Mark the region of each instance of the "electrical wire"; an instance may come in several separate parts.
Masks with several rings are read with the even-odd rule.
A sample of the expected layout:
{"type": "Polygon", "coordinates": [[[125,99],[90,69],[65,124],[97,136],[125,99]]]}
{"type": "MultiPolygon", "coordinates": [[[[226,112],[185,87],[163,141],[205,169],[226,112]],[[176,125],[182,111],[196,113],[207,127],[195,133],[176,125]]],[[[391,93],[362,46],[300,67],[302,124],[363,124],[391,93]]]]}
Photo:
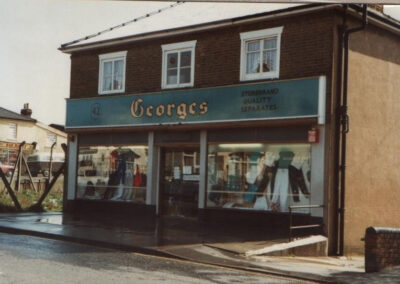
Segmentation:
{"type": "Polygon", "coordinates": [[[166,7],[151,12],[139,17],[135,18],[131,20],[104,30],[78,39],[73,41],[62,44],[61,43],[61,48],[64,48],[70,45],[78,43],[82,41],[90,39],[101,35],[108,32],[112,31],[112,30],[120,28],[133,23],[147,18],[160,13],[166,10],[171,9],[181,4],[186,3],[183,1],[177,1],[177,2],[166,7]]]}

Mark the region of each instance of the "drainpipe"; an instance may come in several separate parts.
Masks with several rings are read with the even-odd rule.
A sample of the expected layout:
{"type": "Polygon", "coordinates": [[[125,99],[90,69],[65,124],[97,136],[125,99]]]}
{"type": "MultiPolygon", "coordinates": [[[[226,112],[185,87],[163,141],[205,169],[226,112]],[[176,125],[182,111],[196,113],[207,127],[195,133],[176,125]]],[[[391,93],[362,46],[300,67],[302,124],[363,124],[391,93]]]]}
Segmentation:
{"type": "Polygon", "coordinates": [[[344,252],[344,226],[345,204],[345,188],[346,166],[346,137],[349,130],[349,116],[347,111],[348,107],[347,105],[348,89],[348,57],[349,37],[351,34],[365,29],[367,22],[367,5],[364,3],[362,11],[362,22],[361,26],[349,29],[347,26],[347,5],[345,6],[344,11],[342,31],[340,35],[339,69],[338,74],[340,74],[339,80],[341,81],[341,76],[343,71],[343,84],[340,86],[338,91],[342,90],[341,97],[337,98],[337,109],[338,113],[337,118],[337,124],[336,132],[338,135],[337,151],[338,155],[337,162],[338,160],[337,172],[336,176],[339,178],[338,185],[339,203],[337,207],[338,209],[338,217],[339,228],[337,253],[342,256],[344,252]],[[342,52],[344,57],[342,63],[342,52]]]}
{"type": "Polygon", "coordinates": [[[341,98],[342,100],[343,73],[343,49],[344,31],[346,30],[347,18],[347,13],[348,5],[344,5],[343,10],[343,20],[342,24],[338,26],[338,43],[337,74],[336,87],[337,91],[336,96],[336,104],[335,111],[336,109],[335,124],[335,132],[334,153],[336,153],[336,158],[334,166],[334,188],[335,190],[334,199],[336,218],[332,225],[334,225],[333,232],[335,232],[333,243],[334,245],[334,252],[339,255],[339,237],[340,211],[340,204],[339,200],[340,194],[339,195],[340,189],[339,185],[340,177],[340,152],[341,112],[340,112],[342,103],[341,98]]]}

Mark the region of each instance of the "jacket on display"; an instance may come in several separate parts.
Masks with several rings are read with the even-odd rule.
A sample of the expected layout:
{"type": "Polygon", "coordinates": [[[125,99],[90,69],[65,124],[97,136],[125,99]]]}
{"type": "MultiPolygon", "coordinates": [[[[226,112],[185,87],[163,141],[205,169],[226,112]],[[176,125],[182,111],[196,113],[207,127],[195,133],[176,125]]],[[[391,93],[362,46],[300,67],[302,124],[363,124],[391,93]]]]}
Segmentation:
{"type": "MultiPolygon", "coordinates": [[[[299,194],[299,190],[307,197],[311,195],[307,188],[304,178],[302,170],[295,167],[289,164],[288,170],[290,189],[291,189],[294,202],[300,202],[299,194]]],[[[259,192],[264,190],[270,182],[271,193],[270,191],[271,199],[274,191],[275,180],[276,174],[279,167],[278,161],[275,161],[273,165],[271,166],[266,165],[261,176],[256,180],[256,184],[258,188],[259,192]]]]}

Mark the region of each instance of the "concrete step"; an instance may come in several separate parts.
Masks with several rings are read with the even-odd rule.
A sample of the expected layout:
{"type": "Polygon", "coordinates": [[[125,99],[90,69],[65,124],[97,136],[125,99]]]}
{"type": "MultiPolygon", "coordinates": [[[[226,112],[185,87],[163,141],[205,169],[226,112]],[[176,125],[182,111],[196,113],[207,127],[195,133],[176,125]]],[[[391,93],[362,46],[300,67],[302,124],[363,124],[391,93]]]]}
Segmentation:
{"type": "Polygon", "coordinates": [[[328,242],[327,238],[321,235],[317,235],[299,239],[289,242],[283,242],[269,245],[262,248],[251,250],[246,251],[244,254],[246,257],[264,255],[269,256],[327,256],[328,242]]]}

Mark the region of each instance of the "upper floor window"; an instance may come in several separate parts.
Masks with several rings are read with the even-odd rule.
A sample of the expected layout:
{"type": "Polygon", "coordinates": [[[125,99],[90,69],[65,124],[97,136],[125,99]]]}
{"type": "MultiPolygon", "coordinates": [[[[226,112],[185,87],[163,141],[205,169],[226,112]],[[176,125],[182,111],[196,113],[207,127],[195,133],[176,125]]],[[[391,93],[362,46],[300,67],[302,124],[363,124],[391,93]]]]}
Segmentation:
{"type": "Polygon", "coordinates": [[[126,58],[127,50],[122,52],[118,52],[99,55],[99,94],[121,93],[125,91],[125,74],[126,58]]]}
{"type": "Polygon", "coordinates": [[[8,140],[17,140],[17,124],[13,123],[10,123],[8,126],[8,137],[7,135],[8,140]]]}
{"type": "Polygon", "coordinates": [[[241,39],[241,56],[240,79],[242,80],[251,80],[275,78],[279,78],[280,45],[281,34],[284,27],[277,27],[275,28],[267,29],[241,33],[240,35],[241,39]]]}
{"type": "Polygon", "coordinates": [[[195,49],[196,41],[187,41],[189,42],[184,42],[172,44],[162,45],[163,56],[162,69],[162,88],[169,88],[190,87],[194,85],[194,71],[195,49]]]}

